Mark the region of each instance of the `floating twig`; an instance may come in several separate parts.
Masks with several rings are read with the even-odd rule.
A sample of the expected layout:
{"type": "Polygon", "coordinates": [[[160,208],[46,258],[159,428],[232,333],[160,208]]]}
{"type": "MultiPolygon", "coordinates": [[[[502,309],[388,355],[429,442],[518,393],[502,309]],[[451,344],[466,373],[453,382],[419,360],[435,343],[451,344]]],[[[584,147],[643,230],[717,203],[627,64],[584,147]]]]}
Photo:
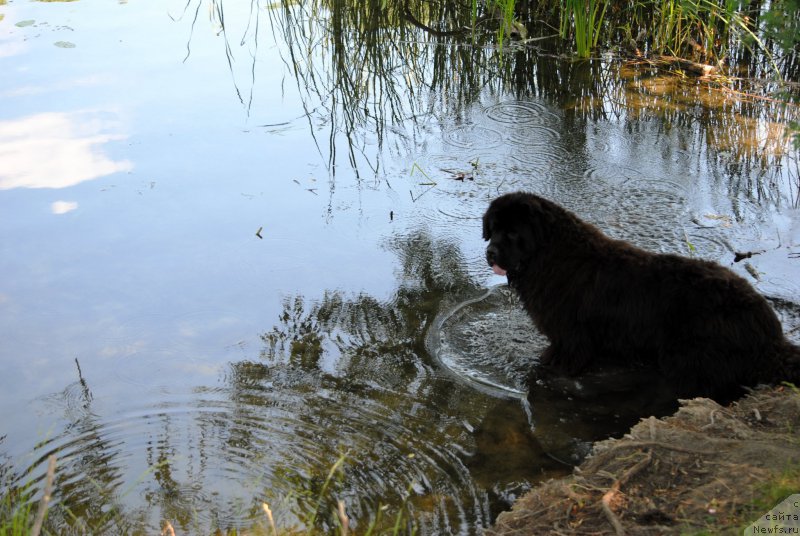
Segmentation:
{"type": "Polygon", "coordinates": [[[734,263],[737,263],[743,260],[752,258],[753,256],[758,255],[765,253],[765,249],[760,251],[746,252],[735,252],[734,263]]]}

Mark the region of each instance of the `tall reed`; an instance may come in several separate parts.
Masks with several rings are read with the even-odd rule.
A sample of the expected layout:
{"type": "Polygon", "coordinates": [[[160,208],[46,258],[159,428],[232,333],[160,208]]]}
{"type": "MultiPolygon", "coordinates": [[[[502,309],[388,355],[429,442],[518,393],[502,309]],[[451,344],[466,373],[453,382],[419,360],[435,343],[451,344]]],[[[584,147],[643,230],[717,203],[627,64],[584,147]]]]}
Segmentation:
{"type": "Polygon", "coordinates": [[[582,58],[588,58],[592,49],[596,47],[600,36],[604,18],[608,5],[608,0],[562,0],[560,31],[562,38],[567,39],[572,29],[577,55],[582,58]]]}
{"type": "Polygon", "coordinates": [[[652,53],[679,56],[709,63],[740,59],[752,54],[764,59],[777,75],[779,68],[772,55],[779,51],[790,53],[800,40],[800,0],[775,0],[767,3],[762,0],[746,2],[739,0],[630,0],[626,2],[613,2],[609,0],[541,0],[532,8],[519,0],[514,7],[507,3],[515,0],[489,0],[510,12],[517,8],[520,13],[535,12],[535,19],[558,24],[561,38],[572,42],[578,57],[585,58],[602,42],[609,47],[624,46],[635,36],[637,48],[652,53]]]}

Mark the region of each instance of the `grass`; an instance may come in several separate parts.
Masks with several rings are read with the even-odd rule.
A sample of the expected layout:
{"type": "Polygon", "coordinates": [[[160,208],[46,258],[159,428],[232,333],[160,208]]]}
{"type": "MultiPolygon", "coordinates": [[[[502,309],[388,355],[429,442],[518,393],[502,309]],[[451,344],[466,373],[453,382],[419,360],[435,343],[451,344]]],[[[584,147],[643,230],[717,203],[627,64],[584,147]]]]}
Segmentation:
{"type": "MultiPolygon", "coordinates": [[[[344,476],[343,467],[349,456],[346,452],[340,456],[331,467],[316,497],[312,499],[310,507],[300,514],[300,526],[279,527],[270,505],[264,502],[260,505],[265,519],[253,521],[253,526],[245,530],[233,529],[224,530],[218,529],[213,533],[220,535],[233,536],[246,533],[255,536],[313,536],[321,534],[340,536],[396,536],[402,534],[415,534],[416,528],[407,521],[405,500],[394,518],[385,519],[387,507],[380,506],[363,531],[356,531],[351,526],[351,521],[346,511],[346,502],[336,499],[334,512],[326,512],[327,506],[333,503],[331,490],[334,482],[344,476]],[[335,521],[326,523],[320,521],[323,515],[335,521]]],[[[43,533],[54,533],[54,528],[44,529],[53,489],[56,467],[56,456],[50,456],[42,496],[37,500],[33,500],[37,492],[31,481],[21,488],[11,488],[0,500],[0,536],[39,536],[43,533]]],[[[161,536],[182,536],[168,519],[162,522],[161,536]]],[[[89,532],[93,524],[90,520],[76,520],[89,532]]],[[[120,526],[127,526],[123,519],[120,526]]]]}
{"type": "Polygon", "coordinates": [[[561,16],[560,33],[562,38],[566,38],[572,33],[577,55],[581,58],[588,58],[592,50],[597,47],[598,40],[600,36],[604,17],[607,9],[609,0],[564,0],[561,16]]]}
{"type": "MultiPolygon", "coordinates": [[[[494,0],[509,20],[519,13],[528,13],[528,20],[558,23],[560,37],[572,43],[575,55],[580,58],[588,58],[601,42],[607,47],[628,46],[633,39],[638,48],[649,53],[690,58],[709,63],[721,63],[746,57],[746,52],[763,57],[773,73],[779,74],[778,62],[773,57],[776,51],[789,52],[800,40],[800,0],[779,0],[772,2],[743,2],[739,0],[632,0],[624,3],[607,0],[546,0],[536,3],[534,9],[524,2],[513,0],[494,0]]],[[[476,0],[472,0],[473,14],[477,8],[476,0]]]]}
{"type": "Polygon", "coordinates": [[[800,493],[800,464],[793,464],[763,483],[757,489],[753,490],[754,497],[750,503],[741,508],[739,515],[726,526],[718,524],[707,528],[695,531],[683,532],[682,536],[742,535],[750,525],[761,516],[774,508],[787,498],[796,493],[800,493]]]}
{"type": "Polygon", "coordinates": [[[52,454],[48,460],[48,466],[43,493],[38,503],[34,503],[33,498],[35,491],[30,482],[18,490],[13,490],[5,495],[0,502],[0,536],[39,536],[41,532],[48,509],[52,494],[56,467],[56,457],[52,454]],[[33,504],[37,504],[35,516],[33,514],[33,504]]]}
{"type": "Polygon", "coordinates": [[[27,486],[21,490],[5,495],[0,503],[0,536],[23,536],[31,534],[31,527],[34,503],[32,500],[32,492],[31,487],[27,486]]]}

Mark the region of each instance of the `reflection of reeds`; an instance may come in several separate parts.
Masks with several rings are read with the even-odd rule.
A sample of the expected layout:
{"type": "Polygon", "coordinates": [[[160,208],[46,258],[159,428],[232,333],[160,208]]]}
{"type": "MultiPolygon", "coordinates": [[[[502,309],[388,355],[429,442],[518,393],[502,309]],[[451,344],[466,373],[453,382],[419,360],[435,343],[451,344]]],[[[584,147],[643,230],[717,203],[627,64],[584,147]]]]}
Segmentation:
{"type": "MultiPolygon", "coordinates": [[[[301,527],[291,527],[279,529],[271,508],[265,501],[261,506],[267,519],[269,536],[290,535],[311,535],[325,533],[340,536],[349,536],[351,532],[351,520],[347,513],[347,506],[344,500],[333,498],[332,485],[336,479],[343,477],[343,467],[350,456],[346,453],[339,456],[329,470],[324,482],[311,503],[310,507],[300,514],[299,519],[301,527]],[[321,524],[321,520],[324,515],[326,521],[321,524]],[[329,507],[332,511],[326,511],[329,507]]],[[[367,527],[360,533],[366,536],[375,535],[394,536],[407,533],[405,510],[407,506],[405,500],[400,507],[393,521],[386,522],[383,518],[386,508],[379,506],[369,520],[360,520],[367,527]]],[[[306,491],[297,489],[298,497],[305,495],[306,491]]]]}
{"type": "MultiPolygon", "coordinates": [[[[719,134],[710,131],[724,128],[733,145],[754,165],[763,163],[763,146],[751,143],[752,129],[728,128],[736,113],[753,120],[759,128],[797,118],[796,108],[753,102],[746,94],[754,89],[738,78],[717,78],[702,92],[689,81],[687,88],[652,99],[645,83],[628,85],[613,62],[571,62],[550,58],[536,47],[546,45],[559,49],[552,40],[508,44],[501,51],[495,31],[505,32],[505,22],[490,28],[487,21],[522,21],[532,37],[553,34],[550,26],[560,26],[561,35],[574,37],[579,55],[588,56],[598,45],[613,46],[635,37],[644,57],[664,53],[679,56],[695,55],[697,60],[708,63],[747,61],[761,72],[769,66],[769,54],[753,54],[753,48],[774,51],[757,31],[761,3],[750,4],[746,11],[730,0],[640,0],[623,6],[604,0],[526,3],[502,0],[433,3],[421,0],[310,0],[300,3],[284,2],[266,7],[256,0],[240,44],[247,42],[250,53],[258,51],[260,17],[268,17],[272,32],[282,42],[279,50],[301,96],[309,131],[334,180],[338,165],[346,161],[360,181],[365,172],[378,180],[385,149],[405,155],[413,152],[420,137],[428,135],[417,128],[419,117],[463,117],[478,96],[512,95],[518,98],[539,97],[570,111],[571,116],[586,120],[635,117],[643,104],[670,123],[695,106],[710,122],[694,122],[692,126],[716,151],[719,134]],[[712,102],[703,102],[706,94],[716,94],[712,102]]],[[[216,25],[228,25],[219,7],[224,0],[188,0],[195,14],[195,3],[211,3],[216,25]]],[[[633,76],[643,81],[662,76],[646,65],[633,76]]],[[[795,62],[775,57],[774,65],[789,74],[795,62]]],[[[763,96],[772,93],[777,87],[756,88],[763,96]]],[[[226,44],[226,53],[238,53],[226,44]]],[[[252,82],[256,80],[253,60],[252,82]]]]}

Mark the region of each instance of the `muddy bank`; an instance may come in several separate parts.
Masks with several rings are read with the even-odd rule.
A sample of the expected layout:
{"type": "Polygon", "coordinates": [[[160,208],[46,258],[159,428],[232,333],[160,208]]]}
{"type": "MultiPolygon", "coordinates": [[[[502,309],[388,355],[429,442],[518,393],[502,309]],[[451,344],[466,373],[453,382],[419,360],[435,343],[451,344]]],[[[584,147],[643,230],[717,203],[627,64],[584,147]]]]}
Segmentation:
{"type": "Polygon", "coordinates": [[[722,533],[741,534],[742,529],[780,500],[770,497],[769,483],[785,478],[789,471],[790,488],[800,485],[800,390],[780,387],[760,389],[728,407],[723,407],[708,399],[701,398],[684,401],[675,415],[663,419],[649,418],[641,420],[625,437],[596,443],[591,456],[568,477],[543,483],[518,500],[511,511],[501,514],[486,535],[537,534],[582,535],[591,534],[667,534],[722,533]]]}

